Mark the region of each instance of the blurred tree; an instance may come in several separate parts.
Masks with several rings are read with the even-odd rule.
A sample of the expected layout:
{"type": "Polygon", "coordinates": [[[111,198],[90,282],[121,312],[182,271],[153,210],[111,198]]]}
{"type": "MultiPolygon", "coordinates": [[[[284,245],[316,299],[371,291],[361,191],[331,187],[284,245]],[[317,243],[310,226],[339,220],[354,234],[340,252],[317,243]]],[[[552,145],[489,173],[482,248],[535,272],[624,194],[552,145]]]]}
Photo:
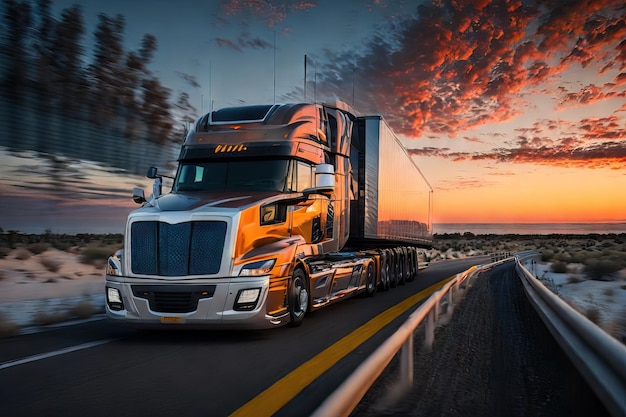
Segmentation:
{"type": "Polygon", "coordinates": [[[125,21],[123,15],[117,15],[114,19],[102,13],[99,16],[99,22],[94,34],[96,41],[94,48],[94,62],[89,68],[89,74],[92,85],[93,100],[92,105],[96,122],[101,126],[112,122],[116,113],[116,107],[124,93],[120,91],[122,89],[118,81],[120,74],[124,72],[123,63],[124,52],[122,44],[125,21]]]}
{"type": "Polygon", "coordinates": [[[173,125],[168,100],[170,94],[169,90],[162,86],[159,80],[155,78],[149,78],[143,82],[143,90],[142,115],[147,128],[148,136],[149,141],[163,144],[171,141],[171,134],[173,125]]]}
{"type": "Polygon", "coordinates": [[[181,92],[175,106],[181,113],[181,116],[180,116],[185,127],[188,131],[190,125],[194,122],[197,117],[197,110],[194,106],[189,103],[189,94],[185,92],[181,92]]]}
{"type": "MultiPolygon", "coordinates": [[[[0,94],[22,101],[19,106],[8,106],[2,111],[13,112],[16,127],[26,120],[30,121],[34,109],[37,114],[37,120],[60,125],[73,122],[69,118],[95,122],[100,132],[111,137],[112,144],[125,139],[144,138],[157,143],[167,143],[173,140],[174,120],[182,119],[183,123],[190,123],[195,109],[189,103],[189,96],[183,93],[175,104],[169,102],[171,92],[148,70],[158,46],[156,36],[144,34],[139,50],[127,52],[124,48],[125,17],[118,14],[114,18],[100,13],[93,35],[95,42],[89,57],[85,57],[83,37],[86,33],[81,5],[74,5],[65,9],[57,17],[52,14],[53,0],[2,0],[0,24],[0,94]]],[[[41,151],[39,142],[33,141],[34,150],[41,151]]],[[[51,147],[48,152],[65,152],[51,147]]],[[[48,140],[47,145],[54,147],[56,142],[48,140]]]]}
{"type": "Polygon", "coordinates": [[[133,52],[129,52],[126,57],[126,67],[122,77],[122,82],[127,86],[124,89],[123,105],[127,111],[126,116],[126,121],[125,136],[130,139],[134,139],[138,137],[143,125],[140,122],[141,111],[139,102],[137,96],[140,96],[141,85],[146,78],[150,76],[150,72],[147,67],[152,58],[157,47],[156,39],[153,35],[145,34],[142,40],[142,46],[138,53],[133,52]]]}
{"type": "Polygon", "coordinates": [[[13,99],[20,99],[19,91],[27,86],[28,62],[28,47],[29,31],[33,22],[31,4],[26,1],[4,0],[5,6],[4,18],[6,30],[4,34],[5,40],[2,40],[3,52],[8,58],[8,64],[2,82],[9,97],[13,99]]]}
{"type": "Polygon", "coordinates": [[[54,39],[53,35],[56,27],[57,22],[53,17],[50,10],[51,0],[37,0],[37,12],[39,23],[36,29],[34,46],[35,54],[36,81],[40,98],[38,103],[44,107],[48,105],[48,100],[53,97],[54,75],[52,63],[54,59],[54,39]]]}
{"type": "Polygon", "coordinates": [[[60,98],[62,111],[70,115],[75,115],[83,106],[87,92],[83,85],[84,77],[83,63],[82,59],[83,51],[81,40],[84,31],[82,14],[80,6],[76,5],[62,11],[61,20],[56,27],[53,45],[55,56],[53,63],[55,72],[55,78],[59,84],[55,87],[60,98]]]}

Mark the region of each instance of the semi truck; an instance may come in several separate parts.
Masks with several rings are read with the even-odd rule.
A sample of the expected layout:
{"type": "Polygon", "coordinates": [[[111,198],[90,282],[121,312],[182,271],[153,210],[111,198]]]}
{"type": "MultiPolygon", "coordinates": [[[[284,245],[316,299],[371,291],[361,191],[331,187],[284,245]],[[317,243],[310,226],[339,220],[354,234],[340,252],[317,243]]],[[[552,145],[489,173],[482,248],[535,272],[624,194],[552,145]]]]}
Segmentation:
{"type": "Polygon", "coordinates": [[[142,206],[128,214],[123,248],[109,258],[106,268],[106,317],[113,322],[141,327],[268,328],[284,325],[299,326],[307,313],[356,295],[373,296],[377,290],[387,290],[417,278],[420,251],[432,245],[431,224],[432,188],[382,116],[362,116],[342,102],[332,104],[310,103],[260,105],[223,108],[200,117],[183,142],[170,192],[163,193],[163,177],[155,166],[150,168],[146,177],[154,179],[152,193],[148,198],[140,187],[133,190],[133,200],[142,206]]]}

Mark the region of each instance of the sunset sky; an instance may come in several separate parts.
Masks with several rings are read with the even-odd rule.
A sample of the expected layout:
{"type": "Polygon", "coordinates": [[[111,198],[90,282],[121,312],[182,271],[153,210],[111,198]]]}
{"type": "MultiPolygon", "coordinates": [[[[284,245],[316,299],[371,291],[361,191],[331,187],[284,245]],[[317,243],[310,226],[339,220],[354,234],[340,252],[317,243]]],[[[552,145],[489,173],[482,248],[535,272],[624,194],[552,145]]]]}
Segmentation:
{"type": "Polygon", "coordinates": [[[434,189],[433,223],[626,221],[626,8],[622,1],[444,1],[270,1],[266,0],[196,1],[129,1],[53,0],[55,15],[75,2],[82,6],[90,44],[98,13],[119,14],[126,16],[126,45],[137,50],[144,32],[155,35],[159,46],[151,69],[174,96],[185,90],[199,113],[226,106],[277,102],[345,100],[363,114],[382,114],[395,130],[434,189]],[[307,59],[306,90],[304,76],[304,55],[307,59]]]}

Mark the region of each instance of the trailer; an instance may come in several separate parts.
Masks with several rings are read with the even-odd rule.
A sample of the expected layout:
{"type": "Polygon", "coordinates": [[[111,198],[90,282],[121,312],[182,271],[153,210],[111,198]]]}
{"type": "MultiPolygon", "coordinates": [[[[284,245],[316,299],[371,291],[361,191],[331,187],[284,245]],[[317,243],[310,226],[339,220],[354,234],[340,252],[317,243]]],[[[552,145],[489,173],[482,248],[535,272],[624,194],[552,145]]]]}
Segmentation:
{"type": "Polygon", "coordinates": [[[162,177],[154,166],[147,173],[155,181],[152,195],[146,198],[142,189],[134,189],[134,200],[143,206],[128,215],[123,249],[108,259],[106,275],[106,316],[112,322],[142,327],[182,326],[208,328],[263,328],[301,324],[307,313],[361,293],[372,297],[378,289],[385,290],[415,279],[419,270],[419,251],[432,245],[430,218],[432,189],[401,143],[381,116],[359,116],[345,104],[297,104],[233,107],[210,112],[199,119],[181,147],[177,172],[170,193],[162,194],[162,177]]]}

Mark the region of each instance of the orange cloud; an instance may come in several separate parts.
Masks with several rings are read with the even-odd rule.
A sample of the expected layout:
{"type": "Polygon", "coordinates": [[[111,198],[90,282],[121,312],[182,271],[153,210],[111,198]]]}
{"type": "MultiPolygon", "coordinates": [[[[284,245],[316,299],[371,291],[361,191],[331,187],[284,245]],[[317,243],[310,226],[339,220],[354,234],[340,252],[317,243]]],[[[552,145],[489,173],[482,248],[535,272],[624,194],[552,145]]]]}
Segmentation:
{"type": "MultiPolygon", "coordinates": [[[[381,31],[374,36],[363,53],[329,53],[326,59],[333,64],[320,65],[317,88],[318,96],[337,98],[337,91],[352,91],[353,82],[358,86],[355,97],[347,99],[364,113],[380,113],[386,116],[395,131],[408,137],[432,137],[467,138],[462,132],[489,124],[513,120],[523,114],[530,105],[524,95],[538,91],[547,97],[554,97],[554,111],[589,106],[602,100],[625,97],[626,73],[626,9],[620,0],[589,0],[570,3],[509,0],[505,1],[477,1],[442,0],[416,7],[415,17],[398,22],[392,34],[381,31]],[[615,73],[612,83],[588,84],[577,91],[560,79],[578,68],[585,68],[606,76],[615,73]]],[[[457,152],[451,149],[419,148],[410,150],[413,155],[426,155],[458,161],[473,160],[488,160],[577,167],[617,167],[624,162],[625,137],[622,108],[612,121],[583,119],[577,127],[558,120],[536,126],[539,131],[518,141],[480,153],[457,152]],[[549,133],[553,143],[546,141],[549,133]]]]}

